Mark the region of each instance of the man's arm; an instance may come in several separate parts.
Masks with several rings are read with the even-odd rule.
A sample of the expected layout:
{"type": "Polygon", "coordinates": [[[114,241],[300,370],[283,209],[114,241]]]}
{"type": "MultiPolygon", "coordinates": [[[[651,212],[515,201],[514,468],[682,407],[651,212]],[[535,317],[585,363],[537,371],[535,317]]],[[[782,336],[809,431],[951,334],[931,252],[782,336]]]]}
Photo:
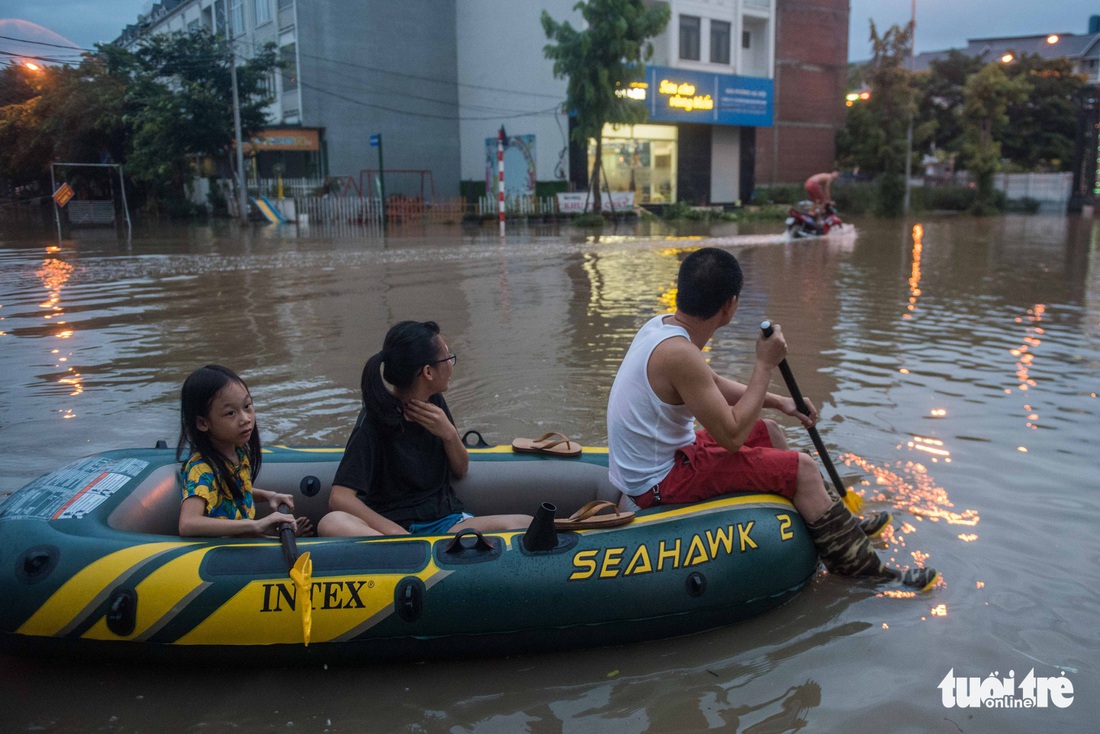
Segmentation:
{"type": "Polygon", "coordinates": [[[659,397],[670,403],[682,402],[719,444],[730,451],[736,451],[743,445],[758,417],[766,396],[772,366],[758,359],[748,383],[744,385],[730,381],[729,389],[738,398],[732,405],[716,383],[713,371],[706,362],[698,348],[686,340],[670,339],[658,346],[651,356],[648,373],[651,384],[659,397]]]}

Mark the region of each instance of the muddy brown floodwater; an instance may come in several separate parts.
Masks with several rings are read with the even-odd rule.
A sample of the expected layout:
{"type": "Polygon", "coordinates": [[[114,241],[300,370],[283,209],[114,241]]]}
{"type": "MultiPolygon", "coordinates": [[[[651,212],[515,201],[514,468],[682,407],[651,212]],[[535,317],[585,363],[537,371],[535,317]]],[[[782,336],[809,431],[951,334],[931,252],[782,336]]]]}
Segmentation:
{"type": "MultiPolygon", "coordinates": [[[[1094,730],[1100,710],[1100,547],[1095,534],[1100,513],[1100,225],[1090,219],[1055,216],[929,219],[916,239],[910,221],[858,221],[855,234],[808,242],[785,242],[774,224],[672,230],[657,226],[622,229],[596,237],[575,229],[513,228],[504,244],[490,231],[449,228],[389,237],[222,226],[138,231],[130,245],[94,232],[57,244],[51,232],[0,231],[0,493],[9,493],[44,472],[91,452],[177,439],[179,384],[194,367],[214,360],[234,367],[252,386],[264,442],[314,446],[343,444],[356,417],[361,366],[394,321],[436,319],[459,359],[447,398],[461,430],[477,428],[494,444],[558,429],[591,445],[606,444],[604,409],[613,374],[638,325],[673,304],[676,270],[685,252],[705,244],[727,247],[741,259],[747,278],[738,317],[711,342],[711,365],[734,378],[748,374],[757,324],[766,317],[783,325],[800,388],[822,408],[821,435],[871,509],[890,509],[896,518],[884,554],[906,565],[924,559],[943,573],[943,585],[915,598],[821,575],[791,602],[765,617],[684,638],[515,658],[384,665],[202,670],[0,657],[0,728],[6,732],[389,732],[553,732],[808,731],[1005,732],[1094,730]],[[1075,695],[1070,706],[1022,707],[1020,685],[1000,707],[945,705],[944,690],[957,679],[1013,678],[1018,685],[1029,675],[1070,680],[1075,695]]],[[[806,433],[784,418],[790,442],[809,448],[806,433]]]]}

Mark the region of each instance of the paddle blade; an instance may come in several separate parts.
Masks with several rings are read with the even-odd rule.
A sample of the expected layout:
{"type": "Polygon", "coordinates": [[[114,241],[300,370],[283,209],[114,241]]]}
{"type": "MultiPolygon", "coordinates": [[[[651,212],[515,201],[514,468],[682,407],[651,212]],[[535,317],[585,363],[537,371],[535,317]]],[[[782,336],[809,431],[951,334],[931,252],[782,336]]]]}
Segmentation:
{"type": "Polygon", "coordinates": [[[295,583],[297,590],[297,597],[300,601],[300,606],[302,614],[302,621],[304,645],[308,646],[311,636],[312,614],[311,594],[312,574],[312,562],[308,551],[299,556],[293,567],[289,572],[290,577],[295,583]]]}
{"type": "Polygon", "coordinates": [[[844,504],[852,514],[859,514],[862,508],[863,500],[861,496],[853,492],[850,491],[843,495],[842,500],[844,504]]]}

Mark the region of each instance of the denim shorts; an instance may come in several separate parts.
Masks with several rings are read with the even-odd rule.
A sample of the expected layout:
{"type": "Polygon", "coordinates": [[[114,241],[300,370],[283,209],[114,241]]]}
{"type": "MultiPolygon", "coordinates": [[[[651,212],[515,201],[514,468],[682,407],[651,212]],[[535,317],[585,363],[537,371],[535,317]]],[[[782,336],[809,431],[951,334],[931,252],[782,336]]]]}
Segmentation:
{"type": "Polygon", "coordinates": [[[445,534],[455,525],[465,520],[472,518],[474,516],[467,513],[454,513],[433,521],[414,522],[410,524],[409,529],[410,534],[427,535],[434,535],[445,534]]]}

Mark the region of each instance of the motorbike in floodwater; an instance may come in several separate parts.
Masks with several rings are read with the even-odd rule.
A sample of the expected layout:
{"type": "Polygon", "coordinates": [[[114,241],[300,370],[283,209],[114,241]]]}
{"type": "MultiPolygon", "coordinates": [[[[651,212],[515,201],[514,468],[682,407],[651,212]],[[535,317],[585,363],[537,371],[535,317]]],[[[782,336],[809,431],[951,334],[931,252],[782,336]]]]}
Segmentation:
{"type": "Polygon", "coordinates": [[[831,231],[842,228],[844,224],[838,215],[834,202],[827,202],[819,216],[814,216],[812,202],[803,201],[790,208],[786,223],[788,235],[793,238],[800,238],[820,236],[827,234],[831,231]]]}

